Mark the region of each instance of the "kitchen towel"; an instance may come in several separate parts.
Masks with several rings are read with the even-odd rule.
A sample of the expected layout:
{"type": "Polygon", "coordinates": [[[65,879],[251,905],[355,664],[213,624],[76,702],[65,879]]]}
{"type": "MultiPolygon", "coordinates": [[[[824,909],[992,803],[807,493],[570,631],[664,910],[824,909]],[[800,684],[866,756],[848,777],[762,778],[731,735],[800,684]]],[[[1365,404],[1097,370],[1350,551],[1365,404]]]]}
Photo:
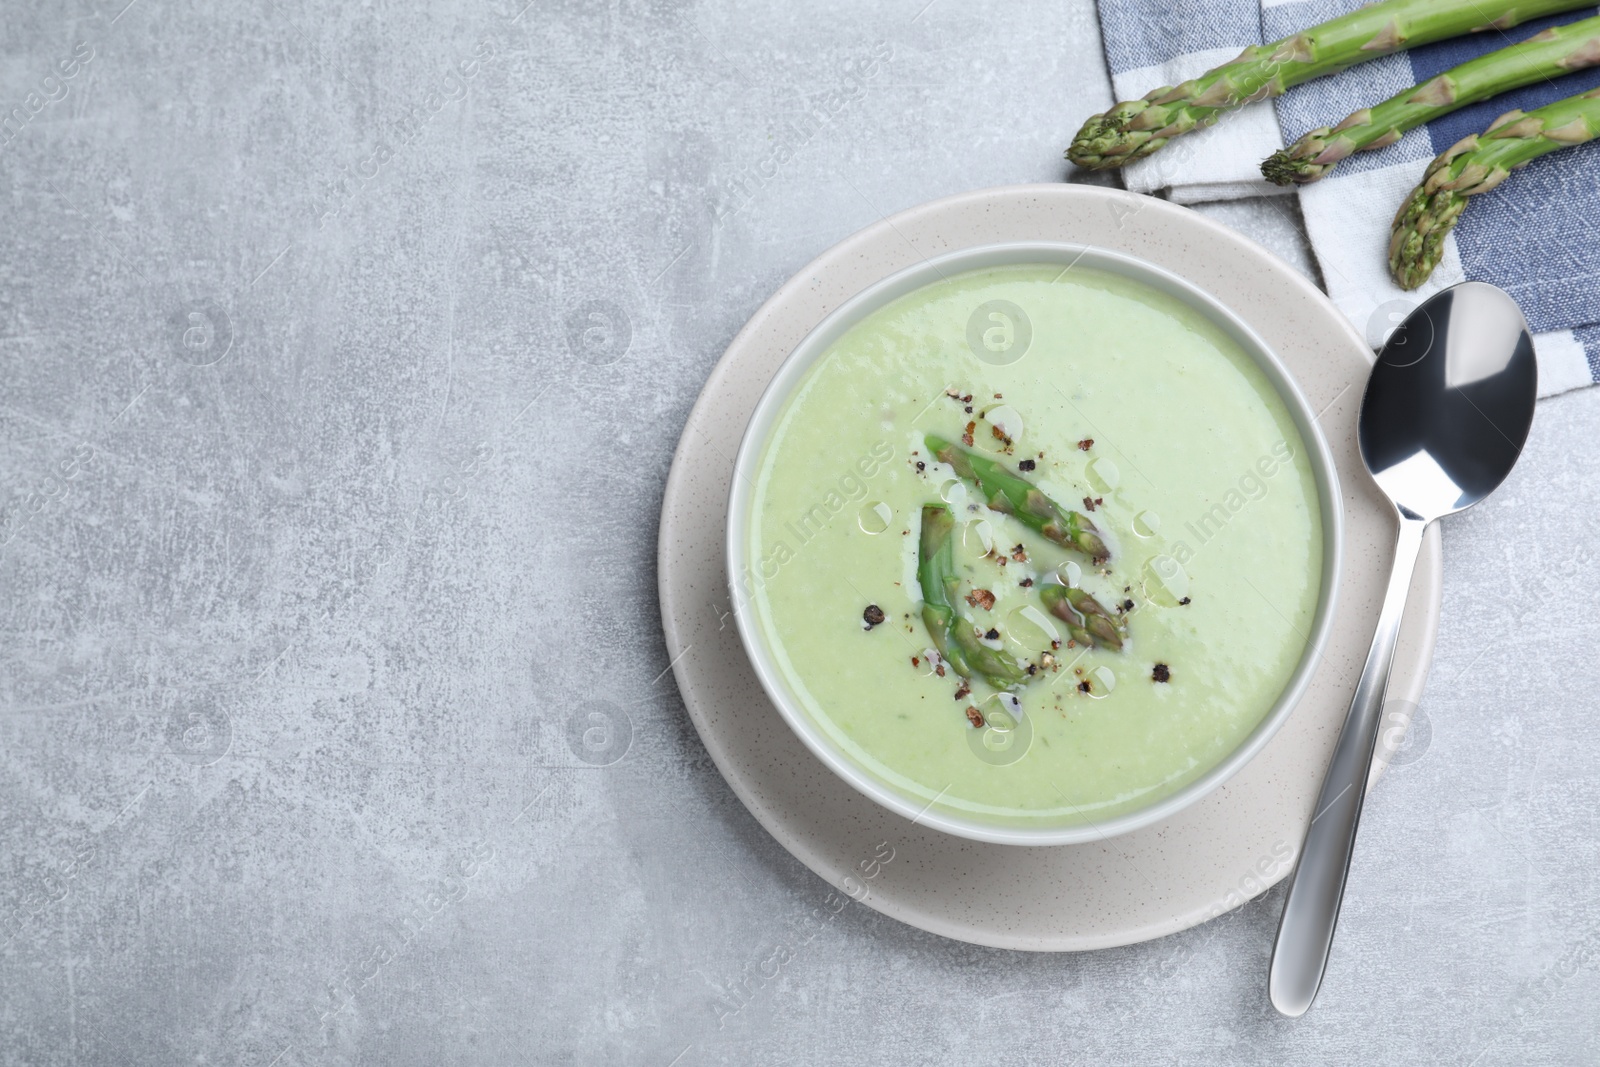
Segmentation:
{"type": "MultiPolygon", "coordinates": [[[[1600,381],[1600,142],[1558,152],[1519,170],[1493,191],[1472,198],[1433,275],[1422,288],[1408,293],[1394,284],[1386,269],[1389,226],[1394,213],[1435,155],[1512,108],[1530,109],[1600,86],[1600,68],[1585,70],[1467,107],[1408,134],[1391,147],[1355,154],[1320,182],[1286,189],[1263,181],[1259,162],[1311,129],[1326,126],[1477,55],[1520,41],[1547,27],[1594,15],[1590,7],[1500,31],[1488,31],[1378,58],[1292,89],[1280,98],[1238,108],[1207,130],[1175,139],[1159,152],[1122,170],[1128,189],[1148,193],[1163,191],[1178,203],[1298,194],[1312,248],[1330,297],[1374,347],[1423,297],[1468,278],[1504,287],[1520,303],[1535,334],[1542,396],[1600,381]]],[[[1361,6],[1357,0],[1099,0],[1099,16],[1116,98],[1133,100],[1160,86],[1176,84],[1237,56],[1244,46],[1278,39],[1361,6]]]]}

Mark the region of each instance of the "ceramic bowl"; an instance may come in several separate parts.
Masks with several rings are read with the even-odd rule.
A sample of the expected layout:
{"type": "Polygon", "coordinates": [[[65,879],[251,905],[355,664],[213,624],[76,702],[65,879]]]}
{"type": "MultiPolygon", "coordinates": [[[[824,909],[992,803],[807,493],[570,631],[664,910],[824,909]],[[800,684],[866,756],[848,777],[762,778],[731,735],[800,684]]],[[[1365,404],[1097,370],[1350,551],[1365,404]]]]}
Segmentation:
{"type": "Polygon", "coordinates": [[[789,354],[759,400],[735,458],[726,530],[727,574],[738,634],[760,683],[791,730],[845,784],[896,813],[942,831],[973,840],[1020,845],[1062,845],[1102,839],[1166,820],[1224,783],[1262,749],[1287,718],[1305,690],[1328,637],[1334,611],[1343,545],[1343,512],[1334,459],[1310,405],[1278,357],[1246,322],[1210,294],[1163,268],[1119,251],[1059,242],[1014,242],[967,248],[925,260],[875,283],[841,304],[814,327],[789,354]],[[1025,821],[989,822],[937,806],[886,782],[837,745],[815,721],[778,668],[773,647],[742,591],[739,576],[754,573],[748,549],[754,474],[782,410],[811,367],[852,325],[892,301],[956,273],[1009,265],[1057,263],[1101,270],[1141,282],[1200,311],[1257,363],[1281,398],[1308,448],[1308,459],[1318,488],[1324,544],[1319,602],[1301,659],[1279,697],[1250,734],[1222,760],[1185,787],[1146,806],[1108,818],[1070,826],[1054,820],[1031,828],[1025,821]]]}

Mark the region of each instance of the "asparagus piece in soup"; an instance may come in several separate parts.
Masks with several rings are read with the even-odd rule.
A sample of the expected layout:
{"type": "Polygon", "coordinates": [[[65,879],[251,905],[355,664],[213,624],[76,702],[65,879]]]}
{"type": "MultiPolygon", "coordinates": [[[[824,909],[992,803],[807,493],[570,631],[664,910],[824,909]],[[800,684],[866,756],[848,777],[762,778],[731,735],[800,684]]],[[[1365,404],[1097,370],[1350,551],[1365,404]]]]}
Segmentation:
{"type": "Polygon", "coordinates": [[[922,508],[918,573],[923,599],[923,619],[937,650],[954,670],[965,679],[980,677],[997,689],[1006,689],[1024,681],[1026,676],[1014,660],[1002,651],[989,648],[980,641],[970,623],[959,615],[954,606],[959,580],[954,568],[952,542],[954,519],[949,509],[941,505],[926,505],[922,508]]]}
{"type": "Polygon", "coordinates": [[[1081,513],[1061,507],[1030,482],[1005,468],[1002,464],[962,448],[936,435],[925,435],[929,451],[939,460],[951,466],[960,477],[976,486],[991,510],[1014,517],[1052,542],[1083,553],[1097,564],[1108,560],[1109,551],[1093,523],[1081,513]]]}
{"type": "Polygon", "coordinates": [[[1040,588],[1040,598],[1049,612],[1067,624],[1069,634],[1076,643],[1091,647],[1096,646],[1120,652],[1125,637],[1115,618],[1091,595],[1083,590],[1065,585],[1049,584],[1040,588]]]}

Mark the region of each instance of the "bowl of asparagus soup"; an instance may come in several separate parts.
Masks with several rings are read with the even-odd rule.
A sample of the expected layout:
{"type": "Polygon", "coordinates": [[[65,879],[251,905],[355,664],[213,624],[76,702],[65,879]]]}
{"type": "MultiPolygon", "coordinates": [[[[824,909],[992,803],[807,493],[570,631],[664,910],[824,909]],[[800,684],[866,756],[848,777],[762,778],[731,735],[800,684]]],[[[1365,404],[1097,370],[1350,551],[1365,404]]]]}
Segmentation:
{"type": "Polygon", "coordinates": [[[726,546],[736,627],[762,685],[789,726],[843,781],[902,815],[967,838],[1017,844],[1064,844],[1098,839],[1166,819],[1228,778],[1271,738],[1306,685],[1332,616],[1342,522],[1335,468],[1312,411],[1275,356],[1240,317],[1183,279],[1128,255],[1052,242],[975,247],[918,264],[856,294],[819,323],[789,355],[758,404],[736,457],[726,546]]]}

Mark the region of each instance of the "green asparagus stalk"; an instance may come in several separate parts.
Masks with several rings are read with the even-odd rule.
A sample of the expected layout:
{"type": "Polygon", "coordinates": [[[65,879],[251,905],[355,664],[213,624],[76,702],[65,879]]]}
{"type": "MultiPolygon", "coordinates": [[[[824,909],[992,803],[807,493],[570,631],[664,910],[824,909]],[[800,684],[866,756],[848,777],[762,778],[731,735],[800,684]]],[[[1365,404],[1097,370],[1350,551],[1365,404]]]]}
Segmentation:
{"type": "Polygon", "coordinates": [[[1117,622],[1092,595],[1078,588],[1050,583],[1040,588],[1040,598],[1049,612],[1065,622],[1070,636],[1078,644],[1090,647],[1098,646],[1119,652],[1126,636],[1117,622]]]}
{"type": "Polygon", "coordinates": [[[1247,47],[1237,58],[1178,86],[1159,87],[1138,100],[1121,102],[1085,122],[1067,151],[1067,158],[1083,168],[1102,169],[1118,167],[1156,152],[1174,137],[1211,125],[1225,112],[1254,101],[1279,95],[1290,87],[1396,51],[1485,29],[1503,30],[1530,19],[1591,6],[1594,0],[1383,0],[1272,43],[1247,47]]]}
{"type": "Polygon", "coordinates": [[[927,435],[926,442],[929,450],[938,460],[951,466],[961,478],[977,487],[991,510],[1014,517],[1052,542],[1082,552],[1097,564],[1109,558],[1109,551],[1094,525],[1086,516],[1058,505],[1034,485],[993,460],[963,449],[937,436],[927,435]]]}
{"type": "Polygon", "coordinates": [[[1392,224],[1389,258],[1391,273],[1401,287],[1412,290],[1427,280],[1442,254],[1444,238],[1457,223],[1469,197],[1494,189],[1516,168],[1551,152],[1600,137],[1600,88],[1524,113],[1516,109],[1498,118],[1483,135],[1469,135],[1437,157],[1427,168],[1424,178],[1401,207],[1392,224]]]}
{"type": "Polygon", "coordinates": [[[946,662],[963,678],[981,677],[997,689],[1006,689],[1025,680],[1025,674],[1012,658],[981,643],[970,623],[959,615],[954,606],[959,579],[954,570],[952,544],[954,520],[948,508],[941,505],[927,505],[922,508],[918,573],[923,599],[923,619],[937,649],[946,662]]]}
{"type": "Polygon", "coordinates": [[[1278,185],[1305,184],[1321,179],[1351,153],[1388,146],[1398,141],[1405,132],[1466,106],[1505,92],[1600,64],[1600,15],[1549,29],[1520,42],[1456,66],[1373,107],[1356,111],[1334,127],[1314,129],[1263,162],[1260,169],[1266,178],[1278,185]]]}

